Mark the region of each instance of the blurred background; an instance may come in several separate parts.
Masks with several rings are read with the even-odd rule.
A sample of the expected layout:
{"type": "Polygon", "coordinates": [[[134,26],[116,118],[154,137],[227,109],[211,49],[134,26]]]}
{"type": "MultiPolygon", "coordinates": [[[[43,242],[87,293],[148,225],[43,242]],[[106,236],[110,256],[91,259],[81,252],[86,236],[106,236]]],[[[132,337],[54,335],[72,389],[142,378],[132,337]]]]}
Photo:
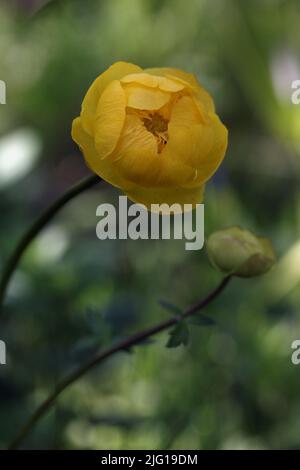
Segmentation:
{"type": "MultiPolygon", "coordinates": [[[[212,327],[192,327],[190,345],[173,349],[166,348],[168,333],[155,337],[151,343],[120,354],[91,372],[64,393],[50,414],[38,424],[22,447],[32,449],[250,449],[300,448],[300,367],[291,364],[291,342],[300,338],[300,191],[300,106],[291,105],[291,82],[300,78],[300,3],[296,0],[255,0],[248,2],[229,0],[119,0],[0,1],[0,79],[7,83],[7,105],[0,105],[0,265],[1,269],[23,231],[47,205],[89,172],[78,149],[70,138],[71,120],[78,115],[82,99],[90,83],[115,60],[135,62],[143,67],[172,66],[193,72],[214,97],[219,115],[229,129],[229,147],[225,161],[207,188],[205,203],[205,234],[230,225],[240,225],[271,238],[279,258],[277,266],[264,277],[251,280],[234,280],[227,289],[205,312],[217,321],[212,327]]],[[[40,235],[25,256],[11,283],[0,330],[0,338],[7,343],[7,366],[0,366],[0,446],[4,448],[26,418],[53,389],[59,378],[107,344],[168,317],[157,300],[164,299],[184,308],[204,296],[219,282],[221,275],[210,268],[205,251],[187,252],[182,241],[99,241],[95,236],[96,208],[100,203],[116,201],[119,192],[104,184],[87,192],[71,202],[40,235]]]]}

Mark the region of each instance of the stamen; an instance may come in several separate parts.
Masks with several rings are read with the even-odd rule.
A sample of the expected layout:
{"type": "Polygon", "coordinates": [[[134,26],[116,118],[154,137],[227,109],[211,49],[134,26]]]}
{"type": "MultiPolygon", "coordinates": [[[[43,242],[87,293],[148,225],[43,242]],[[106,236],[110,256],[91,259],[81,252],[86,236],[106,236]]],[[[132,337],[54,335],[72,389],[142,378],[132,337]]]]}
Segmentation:
{"type": "Polygon", "coordinates": [[[147,130],[153,134],[157,138],[158,153],[161,153],[165,146],[168,140],[168,121],[161,116],[159,113],[150,114],[150,112],[147,116],[142,118],[143,123],[147,130]]]}

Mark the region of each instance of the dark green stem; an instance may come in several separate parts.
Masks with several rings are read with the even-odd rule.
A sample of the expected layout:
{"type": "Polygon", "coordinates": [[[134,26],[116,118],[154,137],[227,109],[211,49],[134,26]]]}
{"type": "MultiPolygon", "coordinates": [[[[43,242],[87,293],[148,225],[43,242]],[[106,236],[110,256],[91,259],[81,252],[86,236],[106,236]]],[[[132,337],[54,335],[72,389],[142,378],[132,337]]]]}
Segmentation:
{"type": "Polygon", "coordinates": [[[102,180],[98,176],[94,175],[84,179],[69,189],[57,200],[44,211],[23,236],[16,247],[14,251],[6,263],[4,269],[0,284],[0,317],[2,313],[2,309],[5,297],[10,280],[24,253],[28,247],[37,235],[55,215],[56,213],[72,199],[86,190],[90,188],[102,180]]]}
{"type": "MultiPolygon", "coordinates": [[[[63,391],[79,379],[86,373],[109,357],[121,351],[128,350],[154,335],[159,333],[169,328],[178,322],[178,318],[171,318],[162,322],[157,325],[137,333],[100,352],[91,359],[74,371],[59,383],[53,393],[41,404],[24,425],[16,437],[9,446],[9,450],[17,449],[35,425],[49,410],[63,391]]],[[[221,282],[207,297],[193,305],[184,312],[183,316],[188,317],[193,315],[205,307],[220,294],[227,285],[231,277],[227,275],[221,282]]]]}

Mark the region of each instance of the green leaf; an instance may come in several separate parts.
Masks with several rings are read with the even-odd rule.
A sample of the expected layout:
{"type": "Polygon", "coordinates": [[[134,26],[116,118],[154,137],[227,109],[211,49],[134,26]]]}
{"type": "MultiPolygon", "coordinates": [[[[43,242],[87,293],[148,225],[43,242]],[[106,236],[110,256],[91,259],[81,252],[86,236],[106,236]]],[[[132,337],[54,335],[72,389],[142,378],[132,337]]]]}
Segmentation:
{"type": "Polygon", "coordinates": [[[86,320],[89,330],[94,334],[98,334],[101,329],[103,322],[103,317],[101,312],[90,307],[89,306],[86,310],[86,320]]]}
{"type": "Polygon", "coordinates": [[[166,347],[170,348],[174,348],[179,346],[182,345],[186,346],[188,344],[189,340],[189,331],[188,326],[185,321],[180,321],[174,328],[170,333],[170,336],[168,341],[166,347]]]}
{"type": "Polygon", "coordinates": [[[216,324],[215,320],[209,317],[202,315],[197,315],[199,316],[195,316],[189,319],[189,323],[198,326],[212,326],[216,325],[216,324]]]}
{"type": "Polygon", "coordinates": [[[159,300],[158,302],[162,308],[163,308],[169,312],[176,315],[177,316],[182,316],[183,313],[181,309],[177,306],[168,301],[163,300],[159,300]]]}
{"type": "Polygon", "coordinates": [[[98,339],[98,341],[102,343],[106,343],[110,340],[111,334],[111,329],[106,319],[100,311],[90,308],[86,309],[86,320],[89,331],[89,335],[98,339]]]}

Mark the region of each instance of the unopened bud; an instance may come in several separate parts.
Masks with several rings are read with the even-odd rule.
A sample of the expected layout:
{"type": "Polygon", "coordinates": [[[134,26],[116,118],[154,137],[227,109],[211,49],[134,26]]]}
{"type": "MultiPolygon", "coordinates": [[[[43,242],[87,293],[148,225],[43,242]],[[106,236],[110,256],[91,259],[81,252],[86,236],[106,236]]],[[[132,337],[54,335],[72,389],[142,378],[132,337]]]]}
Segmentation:
{"type": "Polygon", "coordinates": [[[265,273],[272,267],[276,260],[276,256],[270,241],[266,238],[258,236],[248,230],[244,230],[238,227],[232,227],[215,232],[209,236],[206,247],[210,261],[218,269],[225,273],[241,277],[251,277],[260,275],[265,273]]]}

